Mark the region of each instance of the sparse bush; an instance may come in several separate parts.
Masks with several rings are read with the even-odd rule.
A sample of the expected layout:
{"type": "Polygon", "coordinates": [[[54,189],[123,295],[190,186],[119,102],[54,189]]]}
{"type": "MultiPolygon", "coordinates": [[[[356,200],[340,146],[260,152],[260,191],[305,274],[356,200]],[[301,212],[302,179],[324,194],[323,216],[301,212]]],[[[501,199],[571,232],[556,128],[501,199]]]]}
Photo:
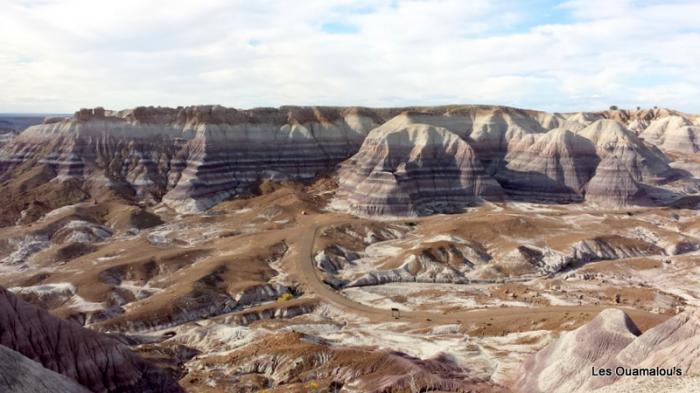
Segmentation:
{"type": "Polygon", "coordinates": [[[308,381],[304,386],[307,390],[308,388],[310,392],[316,393],[320,387],[320,385],[318,382],[314,381],[308,381]]]}
{"type": "Polygon", "coordinates": [[[294,299],[294,297],[291,293],[287,292],[278,297],[277,301],[280,302],[285,302],[294,299]]]}
{"type": "Polygon", "coordinates": [[[618,106],[614,105],[612,105],[608,108],[611,110],[617,110],[619,109],[618,106]]]}

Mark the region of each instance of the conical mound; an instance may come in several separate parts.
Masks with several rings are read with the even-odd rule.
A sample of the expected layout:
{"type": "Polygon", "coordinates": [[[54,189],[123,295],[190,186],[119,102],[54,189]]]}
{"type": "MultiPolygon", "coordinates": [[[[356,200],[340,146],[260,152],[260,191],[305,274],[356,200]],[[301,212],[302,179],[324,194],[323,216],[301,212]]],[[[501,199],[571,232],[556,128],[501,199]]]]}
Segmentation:
{"type": "Polygon", "coordinates": [[[683,154],[694,154],[700,151],[700,126],[694,124],[686,118],[679,116],[669,116],[657,120],[651,123],[640,135],[644,140],[654,144],[664,151],[669,152],[683,154]]]}
{"type": "Polygon", "coordinates": [[[635,181],[649,183],[658,183],[669,177],[672,171],[668,164],[668,159],[658,150],[646,145],[639,137],[615,120],[606,119],[596,121],[577,134],[588,139],[595,145],[597,154],[601,160],[611,156],[616,156],[620,162],[628,171],[635,181]]]}
{"type": "Polygon", "coordinates": [[[607,205],[620,206],[648,203],[648,198],[642,186],[637,182],[621,160],[615,156],[607,156],[599,165],[594,176],[588,184],[586,188],[586,201],[607,205]]]}
{"type": "Polygon", "coordinates": [[[506,157],[506,170],[499,172],[498,180],[509,194],[529,199],[548,200],[560,202],[581,200],[583,188],[594,172],[599,160],[596,154],[595,148],[590,141],[566,129],[558,128],[541,135],[534,143],[528,146],[524,144],[515,145],[506,157]]]}

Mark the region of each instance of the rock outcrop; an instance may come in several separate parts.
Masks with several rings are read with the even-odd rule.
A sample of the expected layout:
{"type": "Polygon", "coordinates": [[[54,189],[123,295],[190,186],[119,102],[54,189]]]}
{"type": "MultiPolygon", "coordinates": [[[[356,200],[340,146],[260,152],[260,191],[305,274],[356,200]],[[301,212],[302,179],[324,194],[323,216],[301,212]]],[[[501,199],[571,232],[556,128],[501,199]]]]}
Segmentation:
{"type": "Polygon", "coordinates": [[[239,110],[217,106],[198,106],[182,108],[140,108],[118,112],[106,111],[101,108],[79,111],[70,119],[49,122],[29,128],[0,151],[0,180],[7,180],[23,167],[45,165],[57,180],[77,179],[106,185],[141,199],[161,199],[185,209],[204,209],[230,196],[245,193],[254,184],[267,176],[300,180],[313,178],[316,174],[333,169],[336,164],[356,152],[367,132],[393,113],[389,110],[366,110],[359,108],[317,108],[285,107],[278,109],[239,110]]]}
{"type": "Polygon", "coordinates": [[[668,178],[672,171],[668,164],[668,159],[659,151],[648,146],[631,131],[625,128],[621,123],[608,119],[596,121],[577,133],[592,142],[596,149],[596,153],[601,161],[611,156],[616,157],[620,164],[625,168],[635,181],[653,183],[658,183],[668,178]]]}
{"type": "Polygon", "coordinates": [[[336,164],[356,152],[368,132],[382,121],[376,114],[356,109],[312,108],[291,108],[287,111],[267,111],[264,116],[254,112],[225,123],[205,123],[199,126],[195,137],[187,143],[186,165],[182,172],[175,172],[169,177],[172,188],[164,198],[169,203],[197,210],[209,207],[216,203],[233,195],[244,194],[255,183],[268,178],[279,180],[310,180],[320,173],[333,170],[336,164]]]}
{"type": "Polygon", "coordinates": [[[114,339],[81,327],[75,323],[59,319],[40,309],[21,300],[5,289],[0,287],[0,345],[13,350],[20,354],[41,364],[45,368],[60,374],[94,392],[181,392],[182,390],[169,374],[141,359],[128,348],[114,339]]]}
{"type": "Polygon", "coordinates": [[[678,368],[683,376],[697,376],[700,372],[700,365],[697,354],[700,349],[700,315],[697,310],[690,310],[677,315],[642,334],[632,321],[622,310],[609,309],[603,311],[589,323],[573,331],[562,334],[560,338],[551,343],[528,359],[522,368],[522,374],[515,387],[518,392],[528,393],[587,392],[609,385],[615,386],[616,381],[627,378],[624,370],[641,369],[650,376],[663,376],[674,379],[680,378],[678,368]],[[593,366],[597,369],[608,368],[613,370],[613,375],[603,376],[591,375],[593,366]]]}
{"type": "Polygon", "coordinates": [[[501,198],[501,187],[486,174],[471,146],[457,135],[444,128],[414,122],[410,114],[403,114],[375,129],[368,135],[358,153],[345,162],[340,170],[338,197],[348,203],[352,211],[361,214],[417,215],[458,211],[485,198],[501,198]]]}

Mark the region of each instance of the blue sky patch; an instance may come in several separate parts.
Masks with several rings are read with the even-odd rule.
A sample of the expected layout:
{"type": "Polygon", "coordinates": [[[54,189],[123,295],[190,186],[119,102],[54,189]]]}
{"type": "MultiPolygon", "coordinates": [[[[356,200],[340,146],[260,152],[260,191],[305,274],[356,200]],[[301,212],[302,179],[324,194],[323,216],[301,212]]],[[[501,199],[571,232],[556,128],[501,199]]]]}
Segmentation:
{"type": "Polygon", "coordinates": [[[331,34],[354,34],[359,33],[360,29],[356,26],[347,23],[341,22],[330,22],[322,25],[321,28],[324,32],[331,34]]]}

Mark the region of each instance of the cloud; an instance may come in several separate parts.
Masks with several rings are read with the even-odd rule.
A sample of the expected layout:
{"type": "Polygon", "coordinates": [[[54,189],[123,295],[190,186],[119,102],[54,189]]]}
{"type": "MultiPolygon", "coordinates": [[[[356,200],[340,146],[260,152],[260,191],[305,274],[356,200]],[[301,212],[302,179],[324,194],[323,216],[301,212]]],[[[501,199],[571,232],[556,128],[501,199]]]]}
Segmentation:
{"type": "Polygon", "coordinates": [[[238,107],[275,106],[287,104],[360,105],[373,106],[462,103],[491,103],[558,111],[601,109],[613,104],[621,106],[667,106],[700,113],[700,51],[700,28],[696,20],[700,10],[699,2],[622,1],[603,7],[595,1],[568,1],[559,3],[543,0],[525,2],[437,0],[308,0],[293,3],[281,0],[243,1],[201,0],[196,7],[186,0],[97,2],[85,0],[0,1],[0,72],[3,88],[0,98],[0,112],[17,111],[69,112],[88,105],[121,108],[139,105],[179,105],[214,103],[238,107]]]}

